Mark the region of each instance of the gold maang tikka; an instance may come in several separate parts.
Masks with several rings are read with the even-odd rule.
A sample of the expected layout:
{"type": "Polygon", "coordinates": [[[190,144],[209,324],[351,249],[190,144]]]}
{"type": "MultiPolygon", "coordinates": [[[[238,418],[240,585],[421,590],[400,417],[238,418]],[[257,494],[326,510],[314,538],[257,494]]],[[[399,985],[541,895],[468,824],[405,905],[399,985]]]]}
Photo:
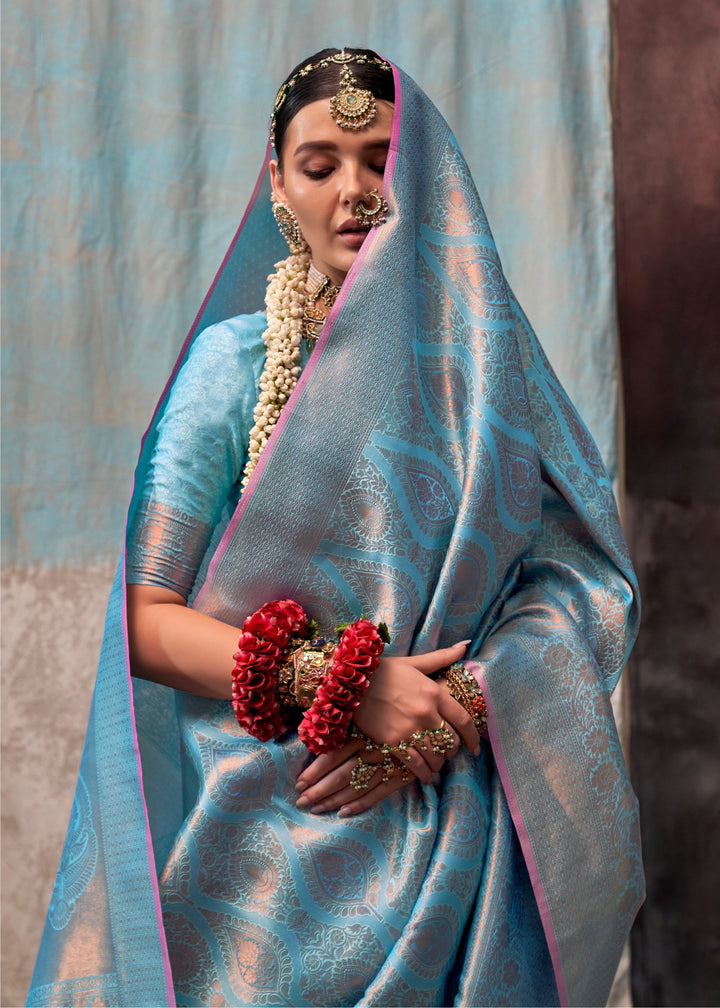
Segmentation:
{"type": "Polygon", "coordinates": [[[375,98],[371,91],[357,87],[357,82],[348,68],[348,64],[373,65],[384,71],[391,72],[392,66],[381,58],[360,53],[347,53],[343,50],[315,63],[309,63],[301,67],[286,84],[282,86],[277,95],[271,121],[271,142],[275,144],[275,123],[279,111],[296,82],[316,70],[335,64],[340,64],[343,68],[341,85],[336,95],[331,99],[330,112],[340,127],[347,129],[360,129],[373,122],[377,111],[375,98]]]}
{"type": "Polygon", "coordinates": [[[340,128],[358,130],[364,128],[372,123],[376,117],[377,109],[375,97],[369,90],[359,88],[355,79],[346,65],[342,71],[341,85],[339,91],[330,99],[330,114],[340,128]]]}

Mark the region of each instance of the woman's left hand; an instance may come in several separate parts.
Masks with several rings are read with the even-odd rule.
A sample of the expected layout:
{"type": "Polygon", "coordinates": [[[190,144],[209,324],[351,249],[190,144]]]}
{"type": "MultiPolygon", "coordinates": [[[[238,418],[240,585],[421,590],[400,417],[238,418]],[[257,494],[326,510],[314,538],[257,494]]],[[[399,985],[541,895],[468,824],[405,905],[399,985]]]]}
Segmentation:
{"type": "MultiPolygon", "coordinates": [[[[339,816],[349,816],[367,810],[401,787],[416,776],[410,771],[405,776],[399,771],[386,781],[382,781],[382,774],[378,771],[366,789],[359,793],[349,782],[358,761],[358,756],[365,751],[365,743],[360,739],[353,739],[334,752],[318,756],[300,775],[297,786],[301,793],[296,805],[301,808],[308,808],[315,814],[339,810],[339,816]]],[[[362,758],[369,763],[382,760],[374,752],[362,758]]]]}

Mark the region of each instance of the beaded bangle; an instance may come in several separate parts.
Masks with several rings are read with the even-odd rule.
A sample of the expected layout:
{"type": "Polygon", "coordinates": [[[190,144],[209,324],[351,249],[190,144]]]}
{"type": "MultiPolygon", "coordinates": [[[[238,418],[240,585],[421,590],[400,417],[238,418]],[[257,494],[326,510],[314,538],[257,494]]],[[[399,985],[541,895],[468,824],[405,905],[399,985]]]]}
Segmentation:
{"type": "Polygon", "coordinates": [[[451,695],[467,710],[471,716],[476,727],[481,734],[487,730],[487,708],[482,691],[474,677],[466,668],[462,662],[456,662],[443,672],[451,695]]]}

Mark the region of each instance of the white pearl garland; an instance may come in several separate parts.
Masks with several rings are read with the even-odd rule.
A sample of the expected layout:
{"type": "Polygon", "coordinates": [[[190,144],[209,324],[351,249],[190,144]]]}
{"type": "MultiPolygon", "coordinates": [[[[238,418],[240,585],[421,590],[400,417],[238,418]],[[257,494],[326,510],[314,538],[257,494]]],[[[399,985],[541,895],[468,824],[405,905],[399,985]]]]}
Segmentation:
{"type": "Polygon", "coordinates": [[[249,456],[244,472],[242,488],[246,486],[285,404],[291,395],[301,371],[301,341],[307,276],[310,265],[310,252],[306,245],[304,250],[292,254],[286,259],[275,264],[276,272],[268,277],[268,285],[266,293],[267,325],[263,338],[266,348],[265,366],[259,382],[260,394],[254,412],[254,425],[250,433],[249,456]]]}

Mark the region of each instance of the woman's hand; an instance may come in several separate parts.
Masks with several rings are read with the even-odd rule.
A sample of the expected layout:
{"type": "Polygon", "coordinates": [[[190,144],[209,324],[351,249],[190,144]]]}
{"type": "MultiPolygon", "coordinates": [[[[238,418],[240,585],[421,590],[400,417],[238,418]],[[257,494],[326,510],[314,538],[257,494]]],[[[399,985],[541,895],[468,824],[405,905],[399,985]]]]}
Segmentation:
{"type": "Polygon", "coordinates": [[[378,770],[366,789],[360,793],[350,785],[351,776],[361,754],[366,762],[382,762],[382,757],[375,753],[365,757],[365,743],[359,739],[353,739],[334,752],[318,756],[298,778],[297,789],[302,792],[296,806],[303,808],[309,807],[312,812],[318,814],[323,812],[339,810],[339,815],[344,816],[354,815],[371,807],[415,777],[410,773],[404,777],[399,771],[386,781],[382,780],[382,772],[378,770]]]}
{"type": "MultiPolygon", "coordinates": [[[[408,749],[405,763],[409,776],[429,783],[446,758],[454,756],[462,740],[470,751],[476,754],[480,751],[479,735],[469,714],[451,695],[444,682],[435,682],[428,676],[463,658],[467,641],[457,645],[416,656],[383,657],[353,718],[362,732],[379,745],[388,744],[393,746],[417,733],[439,728],[443,721],[455,736],[455,745],[447,754],[434,753],[431,744],[432,736],[427,736],[408,749]]],[[[380,769],[375,773],[366,790],[360,793],[350,786],[350,777],[361,753],[365,762],[382,762],[382,756],[374,752],[366,756],[362,740],[352,740],[336,752],[318,757],[299,777],[297,785],[302,794],[297,805],[319,812],[340,809],[340,814],[349,815],[365,810],[402,786],[405,781],[399,772],[383,782],[380,769]]]]}

